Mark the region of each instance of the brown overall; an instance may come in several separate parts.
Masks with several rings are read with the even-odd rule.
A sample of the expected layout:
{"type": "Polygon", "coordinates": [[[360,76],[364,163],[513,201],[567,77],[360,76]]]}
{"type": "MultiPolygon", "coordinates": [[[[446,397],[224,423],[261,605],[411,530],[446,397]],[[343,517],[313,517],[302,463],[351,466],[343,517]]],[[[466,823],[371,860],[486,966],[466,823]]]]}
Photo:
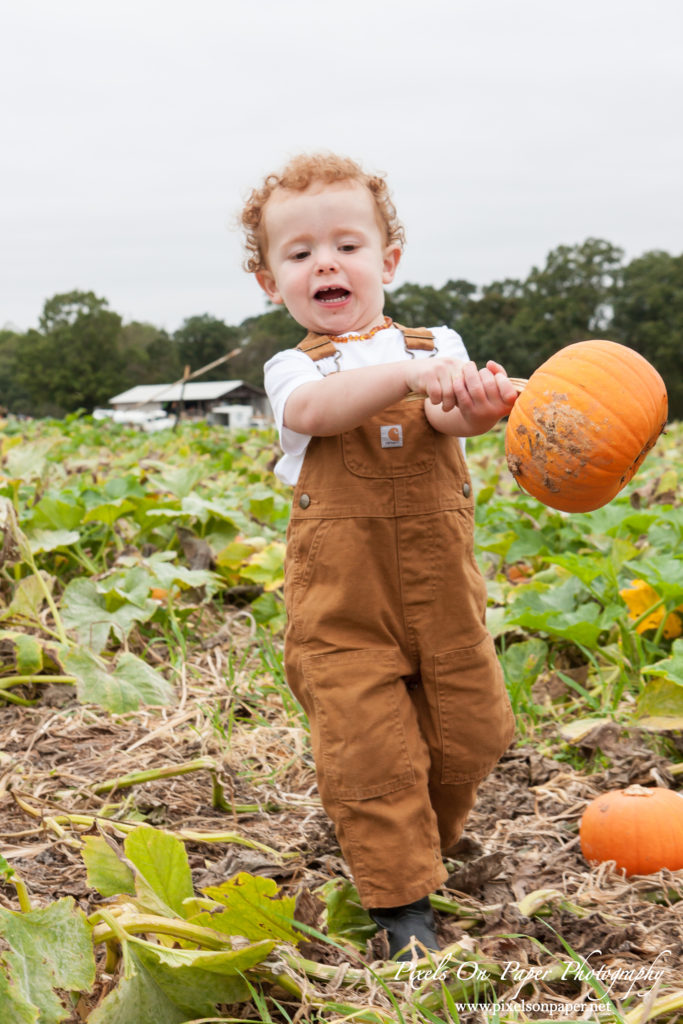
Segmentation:
{"type": "MultiPolygon", "coordinates": [[[[473,494],[459,440],[435,431],[426,419],[423,401],[405,399],[342,435],[311,438],[294,495],[287,541],[285,595],[288,617],[284,657],[288,683],[309,717],[319,791],[365,907],[391,907],[415,901],[439,887],[447,877],[441,856],[458,840],[478,787],[512,739],[515,724],[492,639],[485,626],[486,586],[473,556],[473,494]]],[[[331,339],[310,334],[299,347],[315,360],[335,353],[331,339]]],[[[403,330],[407,348],[434,349],[430,332],[403,330]]]]}

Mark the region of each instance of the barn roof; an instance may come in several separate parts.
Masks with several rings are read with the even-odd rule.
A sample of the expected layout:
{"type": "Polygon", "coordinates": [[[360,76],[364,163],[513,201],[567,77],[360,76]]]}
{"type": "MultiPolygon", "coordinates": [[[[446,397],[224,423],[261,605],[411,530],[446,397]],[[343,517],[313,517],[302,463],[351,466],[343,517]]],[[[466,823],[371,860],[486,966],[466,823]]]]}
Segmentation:
{"type": "Polygon", "coordinates": [[[138,385],[109,399],[111,405],[147,404],[154,402],[170,402],[179,401],[182,397],[186,402],[199,401],[215,401],[243,386],[256,394],[262,394],[260,390],[241,380],[225,380],[223,381],[188,381],[184,386],[178,383],[173,384],[138,385]]]}

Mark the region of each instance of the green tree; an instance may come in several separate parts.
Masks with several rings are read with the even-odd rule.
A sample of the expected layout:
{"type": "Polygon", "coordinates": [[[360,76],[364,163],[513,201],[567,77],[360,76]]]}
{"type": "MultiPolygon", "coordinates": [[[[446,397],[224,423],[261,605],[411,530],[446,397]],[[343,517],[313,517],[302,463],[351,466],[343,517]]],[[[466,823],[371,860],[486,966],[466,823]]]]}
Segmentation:
{"type": "Polygon", "coordinates": [[[105,404],[111,396],[121,389],[125,379],[124,364],[120,345],[121,317],[108,309],[106,300],[98,298],[91,292],[74,291],[54,296],[46,301],[40,321],[41,331],[30,330],[25,336],[16,359],[16,384],[27,393],[33,415],[59,415],[82,408],[90,411],[96,406],[105,404]]]}
{"type": "Polygon", "coordinates": [[[411,283],[405,283],[395,290],[385,294],[385,313],[398,323],[412,327],[445,325],[454,327],[463,314],[476,290],[476,286],[464,280],[449,280],[440,290],[430,286],[423,286],[411,283]]]}
{"type": "Polygon", "coordinates": [[[3,410],[13,413],[25,413],[29,411],[30,405],[30,399],[27,393],[21,386],[17,376],[17,356],[23,341],[23,335],[10,330],[0,330],[0,414],[4,414],[3,410]]]}
{"type": "Polygon", "coordinates": [[[177,380],[183,375],[183,365],[178,344],[163,330],[151,324],[134,321],[122,326],[120,334],[120,349],[124,364],[125,385],[131,387],[137,384],[150,384],[170,382],[177,380]]]}
{"type": "MultiPolygon", "coordinates": [[[[241,333],[238,328],[226,324],[221,320],[208,314],[187,318],[173,336],[173,340],[176,344],[181,367],[189,365],[191,371],[195,371],[226,355],[240,345],[241,333]]],[[[201,380],[221,380],[233,375],[228,362],[203,375],[201,380]]]]}
{"type": "Polygon", "coordinates": [[[537,365],[565,345],[590,338],[604,337],[610,326],[612,294],[620,279],[623,251],[603,240],[590,238],[580,245],[558,247],[550,252],[542,269],[534,267],[524,283],[522,302],[514,324],[525,340],[525,347],[533,354],[537,365]]]}
{"type": "Polygon", "coordinates": [[[683,254],[675,257],[663,251],[651,251],[632,261],[625,267],[613,297],[613,316],[611,338],[627,345],[644,355],[663,376],[669,396],[669,414],[671,419],[683,418],[683,378],[681,374],[683,359],[683,254]]]}

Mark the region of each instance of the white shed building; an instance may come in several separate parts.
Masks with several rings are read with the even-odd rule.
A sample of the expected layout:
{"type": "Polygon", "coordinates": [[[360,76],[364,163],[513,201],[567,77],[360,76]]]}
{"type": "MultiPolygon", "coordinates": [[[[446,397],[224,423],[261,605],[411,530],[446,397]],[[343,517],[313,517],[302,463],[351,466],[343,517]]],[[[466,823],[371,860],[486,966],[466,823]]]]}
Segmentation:
{"type": "Polygon", "coordinates": [[[109,402],[114,418],[117,422],[140,423],[166,416],[175,417],[179,410],[182,416],[191,419],[206,419],[211,422],[234,427],[244,427],[256,423],[272,422],[272,413],[264,390],[240,380],[220,381],[189,381],[185,383],[145,385],[138,385],[111,398],[109,402]]]}

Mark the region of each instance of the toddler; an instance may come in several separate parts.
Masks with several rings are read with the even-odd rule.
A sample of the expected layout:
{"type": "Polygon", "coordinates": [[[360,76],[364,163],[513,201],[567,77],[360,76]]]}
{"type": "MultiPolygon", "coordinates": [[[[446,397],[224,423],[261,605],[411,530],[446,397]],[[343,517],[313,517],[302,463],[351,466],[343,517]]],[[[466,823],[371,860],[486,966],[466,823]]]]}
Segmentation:
{"type": "Polygon", "coordinates": [[[289,685],[308,715],[321,800],[334,825],[361,900],[379,926],[387,929],[391,956],[409,960],[411,937],[430,950],[438,948],[429,896],[448,877],[442,860],[458,841],[477,790],[513,737],[513,717],[491,636],[485,628],[486,588],[473,554],[473,496],[461,439],[486,432],[511,409],[517,394],[501,366],[492,361],[480,370],[470,361],[460,337],[445,326],[411,329],[394,324],[383,313],[384,289],[394,278],[405,238],[383,177],[368,175],[351,159],[324,154],[298,156],[251,193],[242,214],[250,270],[273,304],[283,304],[308,334],[297,348],[279,353],[265,364],[265,384],[279,430],[283,453],[275,473],[294,488],[285,567],[285,667],[289,685]]]}

